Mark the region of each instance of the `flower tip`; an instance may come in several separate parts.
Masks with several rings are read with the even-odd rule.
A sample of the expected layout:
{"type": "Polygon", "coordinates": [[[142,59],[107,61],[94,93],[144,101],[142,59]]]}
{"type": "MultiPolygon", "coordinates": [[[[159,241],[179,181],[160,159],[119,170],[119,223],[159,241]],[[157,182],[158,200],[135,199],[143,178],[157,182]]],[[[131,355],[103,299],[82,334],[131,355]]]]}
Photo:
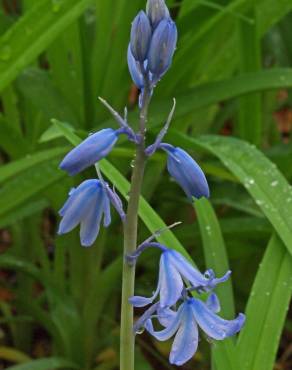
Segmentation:
{"type": "Polygon", "coordinates": [[[242,313],[239,313],[238,318],[237,316],[238,324],[238,331],[240,331],[244,325],[246,320],[246,315],[242,313]]]}

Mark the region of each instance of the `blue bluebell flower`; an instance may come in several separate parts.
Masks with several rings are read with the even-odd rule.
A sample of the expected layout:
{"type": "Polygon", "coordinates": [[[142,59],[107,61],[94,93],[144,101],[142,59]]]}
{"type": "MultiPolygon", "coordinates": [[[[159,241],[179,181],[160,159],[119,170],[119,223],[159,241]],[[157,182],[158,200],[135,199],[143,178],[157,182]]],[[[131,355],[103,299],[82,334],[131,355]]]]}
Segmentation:
{"type": "Polygon", "coordinates": [[[149,19],[148,18],[144,11],[140,11],[132,23],[130,44],[133,57],[139,62],[143,63],[147,56],[150,43],[152,34],[152,31],[149,19]]]}
{"type": "Polygon", "coordinates": [[[95,179],[91,179],[83,182],[77,188],[72,189],[69,193],[69,197],[62,208],[59,213],[62,218],[59,227],[58,233],[63,234],[67,233],[74,229],[80,223],[80,236],[81,244],[86,247],[91,246],[97,238],[100,229],[100,225],[102,218],[105,227],[110,226],[111,220],[110,203],[112,203],[123,219],[124,213],[122,209],[121,202],[117,202],[117,194],[109,194],[109,186],[103,181],[95,179]]]}
{"type": "Polygon", "coordinates": [[[183,189],[190,200],[194,197],[197,199],[204,197],[208,198],[210,195],[209,187],[204,173],[200,167],[192,157],[186,152],[182,148],[174,147],[169,144],[161,144],[160,147],[166,151],[168,156],[167,163],[167,167],[170,174],[177,182],[183,189]]]}
{"type": "Polygon", "coordinates": [[[170,19],[163,19],[158,25],[153,34],[149,50],[148,59],[148,67],[151,72],[154,75],[154,79],[157,80],[163,76],[169,68],[172,62],[172,59],[176,48],[177,38],[177,29],[175,23],[170,19]]]}
{"type": "Polygon", "coordinates": [[[152,27],[155,29],[162,19],[169,19],[170,17],[169,11],[166,5],[164,0],[149,0],[147,1],[146,10],[147,14],[151,22],[152,27]]]}
{"type": "MultiPolygon", "coordinates": [[[[160,247],[163,251],[160,260],[159,275],[157,288],[152,297],[147,298],[139,296],[134,296],[130,298],[130,302],[136,307],[143,307],[153,302],[160,295],[160,307],[169,307],[175,304],[180,298],[184,289],[184,281],[188,282],[191,287],[199,291],[209,291],[214,288],[218,284],[226,281],[232,272],[228,271],[222,278],[216,278],[213,270],[208,270],[203,274],[190,264],[190,262],[178,252],[174,250],[168,249],[160,244],[160,247]]],[[[149,243],[150,246],[155,246],[159,243],[149,243]]]]}
{"type": "Polygon", "coordinates": [[[139,90],[143,89],[144,85],[144,80],[140,65],[140,64],[141,63],[137,62],[132,53],[130,44],[129,43],[127,55],[127,59],[129,71],[133,81],[138,88],[139,90]]]}
{"type": "Polygon", "coordinates": [[[67,171],[71,176],[76,174],[80,172],[90,166],[94,164],[109,154],[110,151],[112,150],[118,139],[119,134],[123,131],[119,130],[115,130],[108,128],[97,132],[91,135],[80,144],[67,154],[61,163],[60,166],[61,169],[67,171]]]}
{"type": "MultiPolygon", "coordinates": [[[[245,320],[245,314],[240,314],[233,320],[226,320],[216,315],[218,308],[216,304],[215,313],[208,301],[206,303],[199,299],[193,298],[186,298],[177,311],[167,309],[166,315],[163,314],[163,309],[157,310],[158,318],[160,322],[166,328],[160,331],[154,331],[151,315],[153,314],[153,310],[148,309],[148,318],[144,316],[144,325],[147,331],[159,341],[164,341],[169,339],[175,335],[171,350],[169,359],[170,363],[178,366],[182,365],[192,358],[197,350],[199,337],[198,332],[198,326],[204,331],[209,338],[217,340],[223,340],[234,335],[240,331],[244,324],[245,320]]],[[[214,296],[210,299],[214,301],[214,296]]],[[[156,304],[155,309],[158,309],[156,304]]]]}

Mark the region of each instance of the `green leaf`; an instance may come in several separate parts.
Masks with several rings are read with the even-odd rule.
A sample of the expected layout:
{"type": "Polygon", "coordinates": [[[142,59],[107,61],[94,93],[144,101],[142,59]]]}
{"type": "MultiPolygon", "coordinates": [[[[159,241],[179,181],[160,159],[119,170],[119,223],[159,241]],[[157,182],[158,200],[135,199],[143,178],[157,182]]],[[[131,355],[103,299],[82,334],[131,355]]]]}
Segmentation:
{"type": "Polygon", "coordinates": [[[66,29],[66,27],[81,15],[89,4],[94,0],[64,0],[61,2],[57,2],[50,0],[41,0],[33,7],[2,36],[0,40],[0,92],[20,73],[22,69],[28,65],[43,52],[54,39],[66,29]]]}
{"type": "MultiPolygon", "coordinates": [[[[29,145],[20,133],[11,125],[2,117],[0,115],[0,134],[1,140],[0,145],[1,149],[5,151],[12,159],[18,158],[29,152],[29,145]]],[[[1,180],[1,175],[0,178],[1,180]]]]}
{"type": "Polygon", "coordinates": [[[69,149],[65,147],[60,148],[55,148],[43,151],[37,152],[32,155],[28,155],[24,158],[17,161],[10,162],[10,163],[0,168],[0,183],[6,181],[12,177],[19,175],[22,172],[27,171],[34,167],[43,163],[49,162],[54,159],[58,158],[69,149]]]}
{"type": "Polygon", "coordinates": [[[21,205],[25,202],[32,198],[37,194],[44,190],[64,177],[66,174],[59,170],[58,171],[59,159],[52,159],[32,167],[18,176],[7,181],[0,190],[0,218],[21,205]]]}
{"type": "Polygon", "coordinates": [[[29,203],[15,209],[10,212],[6,213],[4,217],[0,217],[0,228],[3,228],[15,223],[20,220],[42,211],[44,208],[48,207],[49,203],[45,200],[44,199],[40,199],[29,203]]]}
{"type": "MultiPolygon", "coordinates": [[[[270,70],[243,74],[239,76],[219,81],[207,83],[191,89],[184,90],[184,92],[177,96],[177,105],[175,117],[180,117],[200,108],[206,107],[207,106],[255,92],[292,87],[292,69],[284,68],[276,68],[270,70]]],[[[154,101],[151,110],[150,122],[157,122],[157,119],[165,119],[165,113],[169,108],[170,100],[168,99],[154,101]]]]}
{"type": "MultiPolygon", "coordinates": [[[[251,5],[251,9],[248,15],[255,20],[253,25],[243,21],[238,22],[238,28],[240,56],[239,60],[240,70],[241,73],[254,72],[261,70],[261,39],[258,28],[258,14],[256,10],[256,4],[251,5]]],[[[256,145],[260,145],[262,138],[262,101],[260,94],[250,94],[247,96],[243,97],[239,100],[238,123],[237,130],[241,138],[250,142],[256,145]]]]}
{"type": "Polygon", "coordinates": [[[78,121],[75,115],[63,94],[54,86],[53,82],[50,78],[49,73],[37,68],[28,68],[18,77],[16,85],[21,94],[39,111],[41,112],[48,123],[49,123],[52,117],[58,117],[60,120],[72,122],[72,124],[76,126],[78,121]]]}
{"type": "Polygon", "coordinates": [[[66,368],[75,369],[79,369],[80,367],[68,360],[61,358],[56,357],[52,357],[50,358],[46,358],[32,361],[22,364],[14,366],[7,368],[10,370],[44,370],[59,369],[66,368]]]}
{"type": "Polygon", "coordinates": [[[292,190],[290,185],[281,173],[271,161],[261,152],[251,145],[238,139],[228,137],[212,136],[205,136],[197,140],[178,133],[171,136],[175,139],[176,145],[180,143],[188,148],[200,147],[210,152],[219,158],[223,163],[240,181],[253,198],[258,206],[269,220],[273,226],[291,254],[292,254],[292,190]]]}
{"type": "MultiPolygon", "coordinates": [[[[206,264],[206,268],[212,268],[215,272],[217,276],[223,276],[226,272],[230,270],[227,253],[220,226],[216,215],[210,203],[206,198],[203,198],[194,202],[194,205],[198,219],[203,245],[206,264]]],[[[217,287],[216,291],[220,299],[222,310],[222,314],[229,319],[234,318],[235,312],[231,280],[217,287]]]]}
{"type": "MultiPolygon", "coordinates": [[[[229,269],[228,259],[225,245],[218,220],[214,211],[211,205],[207,199],[203,198],[194,202],[194,206],[196,210],[197,215],[202,238],[205,258],[207,268],[212,268],[215,272],[217,276],[223,276],[229,269]]],[[[239,369],[234,351],[235,349],[234,344],[232,340],[227,340],[219,344],[217,343],[213,348],[214,359],[217,365],[217,368],[221,370],[225,369],[239,369]]],[[[230,280],[216,288],[216,293],[217,293],[221,303],[223,316],[227,319],[233,319],[235,314],[233,294],[231,281],[230,280]]]]}
{"type": "Polygon", "coordinates": [[[270,241],[259,269],[251,292],[246,311],[247,319],[245,326],[240,335],[237,347],[237,352],[242,366],[242,370],[272,370],[273,368],[281,333],[284,325],[285,319],[292,293],[292,279],[291,275],[292,267],[292,259],[290,255],[280,239],[275,235],[270,241]]]}

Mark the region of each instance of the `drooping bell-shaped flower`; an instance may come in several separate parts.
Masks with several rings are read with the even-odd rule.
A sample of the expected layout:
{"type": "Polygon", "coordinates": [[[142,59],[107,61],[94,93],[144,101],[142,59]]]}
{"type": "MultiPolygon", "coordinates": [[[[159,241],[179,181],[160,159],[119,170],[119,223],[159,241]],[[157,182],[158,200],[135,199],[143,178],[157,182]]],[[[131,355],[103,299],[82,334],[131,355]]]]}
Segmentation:
{"type": "Polygon", "coordinates": [[[153,34],[149,50],[148,59],[148,67],[151,72],[156,80],[163,76],[169,68],[172,62],[172,59],[176,48],[177,40],[177,29],[175,23],[170,19],[163,19],[158,25],[153,34]]]}
{"type": "Polygon", "coordinates": [[[71,176],[76,174],[89,167],[108,155],[113,148],[117,141],[121,130],[115,130],[108,128],[97,132],[91,135],[80,144],[68,153],[63,160],[60,165],[60,169],[67,171],[71,176]]]}
{"type": "Polygon", "coordinates": [[[110,203],[112,203],[123,219],[124,215],[121,205],[117,200],[118,196],[114,193],[109,195],[108,185],[103,181],[95,179],[91,179],[85,181],[79,185],[76,189],[72,189],[69,193],[69,197],[62,208],[59,213],[62,218],[59,227],[58,233],[63,234],[67,233],[74,229],[80,223],[80,236],[81,244],[86,247],[91,246],[97,238],[100,228],[100,224],[103,216],[103,222],[105,227],[109,226],[111,222],[110,203]]]}
{"type": "Polygon", "coordinates": [[[144,11],[140,11],[134,20],[132,24],[131,33],[130,43],[131,49],[132,54],[136,61],[143,63],[147,56],[151,39],[152,33],[150,22],[147,16],[144,11]]]}
{"type": "MultiPolygon", "coordinates": [[[[130,298],[130,302],[136,307],[143,307],[153,302],[159,295],[160,305],[162,307],[170,307],[176,303],[181,297],[184,287],[184,281],[188,282],[191,287],[199,291],[208,291],[214,288],[216,285],[225,281],[229,278],[231,273],[229,270],[222,278],[216,278],[214,272],[211,270],[207,270],[204,275],[199,271],[184,257],[178,252],[164,247],[160,260],[159,275],[157,288],[152,297],[148,298],[139,296],[134,296],[130,298]]],[[[161,250],[164,246],[160,246],[161,250]]]]}
{"type": "Polygon", "coordinates": [[[169,310],[165,311],[156,305],[154,312],[157,311],[157,316],[152,315],[154,310],[148,309],[148,315],[144,317],[143,323],[147,331],[159,341],[166,341],[175,335],[170,354],[169,360],[171,364],[181,366],[192,358],[197,350],[199,337],[198,332],[198,326],[205,332],[208,337],[217,340],[223,340],[234,335],[240,331],[244,324],[245,320],[245,314],[240,314],[233,320],[225,320],[217,315],[218,309],[218,303],[214,305],[218,300],[213,293],[205,303],[197,298],[189,297],[181,304],[177,311],[169,310]],[[151,316],[157,317],[159,322],[166,328],[160,331],[155,331],[153,327],[151,316]]]}
{"type": "Polygon", "coordinates": [[[147,14],[151,22],[152,27],[155,29],[162,19],[169,19],[170,17],[169,11],[166,5],[164,0],[149,0],[147,1],[146,10],[147,14]]]}
{"type": "Polygon", "coordinates": [[[186,152],[182,148],[174,147],[169,144],[161,144],[160,147],[166,151],[168,156],[167,163],[167,167],[170,174],[183,189],[190,200],[192,200],[192,197],[198,199],[202,197],[208,198],[210,196],[209,187],[204,173],[200,167],[192,157],[186,152]]]}

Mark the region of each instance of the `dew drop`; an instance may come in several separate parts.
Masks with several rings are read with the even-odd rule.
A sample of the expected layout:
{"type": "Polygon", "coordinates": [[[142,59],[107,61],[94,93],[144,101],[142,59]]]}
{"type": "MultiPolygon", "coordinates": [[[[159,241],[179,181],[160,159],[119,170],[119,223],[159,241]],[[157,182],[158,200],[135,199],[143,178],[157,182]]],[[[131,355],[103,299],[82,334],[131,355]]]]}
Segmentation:
{"type": "Polygon", "coordinates": [[[278,185],[278,181],[276,180],[272,182],[271,185],[272,187],[276,187],[278,185]]]}
{"type": "Polygon", "coordinates": [[[265,296],[270,296],[271,293],[269,292],[264,293],[267,295],[265,296]]]}

